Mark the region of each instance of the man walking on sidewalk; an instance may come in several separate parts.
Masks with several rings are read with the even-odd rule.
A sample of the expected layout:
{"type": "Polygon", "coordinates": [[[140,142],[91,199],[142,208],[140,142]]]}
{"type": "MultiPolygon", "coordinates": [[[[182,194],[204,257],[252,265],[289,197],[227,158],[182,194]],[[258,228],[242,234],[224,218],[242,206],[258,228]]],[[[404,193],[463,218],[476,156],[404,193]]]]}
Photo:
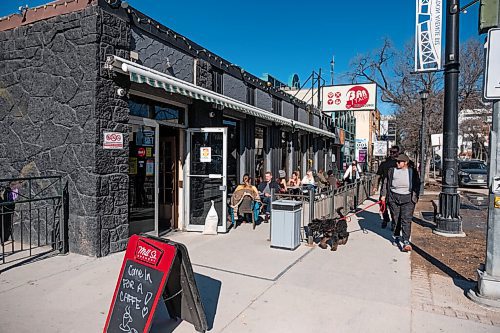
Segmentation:
{"type": "MultiPolygon", "coordinates": [[[[381,187],[381,200],[386,201],[391,212],[393,218],[397,223],[396,230],[402,229],[403,247],[403,251],[406,252],[413,250],[410,244],[411,226],[415,205],[418,201],[420,186],[420,181],[418,173],[412,168],[408,167],[409,157],[404,154],[400,154],[397,158],[397,167],[389,169],[387,177],[381,187]]],[[[395,235],[396,239],[399,236],[395,235]]]]}
{"type": "MultiPolygon", "coordinates": [[[[390,154],[385,161],[381,163],[377,171],[378,180],[377,185],[377,189],[383,184],[385,179],[387,178],[388,172],[390,168],[396,168],[397,166],[396,159],[399,154],[400,150],[398,146],[395,145],[390,148],[390,154]]],[[[381,226],[384,230],[391,219],[389,215],[389,210],[385,209],[383,212],[383,221],[381,226]]],[[[396,222],[393,218],[391,225],[391,230],[394,231],[396,222]]]]}

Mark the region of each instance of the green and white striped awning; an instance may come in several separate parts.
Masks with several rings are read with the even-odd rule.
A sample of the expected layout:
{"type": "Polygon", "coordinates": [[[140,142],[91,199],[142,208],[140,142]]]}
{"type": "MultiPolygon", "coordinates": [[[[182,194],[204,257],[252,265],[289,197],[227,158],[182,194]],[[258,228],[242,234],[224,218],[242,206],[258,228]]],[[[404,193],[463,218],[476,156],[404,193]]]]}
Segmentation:
{"type": "Polygon", "coordinates": [[[125,73],[128,73],[132,82],[143,84],[147,84],[153,87],[163,89],[168,92],[182,95],[207,102],[212,103],[263,119],[283,125],[328,137],[334,138],[335,134],[309,125],[286,118],[226,96],[217,93],[171,76],[154,70],[119,57],[114,56],[111,60],[111,67],[119,69],[125,73]]]}

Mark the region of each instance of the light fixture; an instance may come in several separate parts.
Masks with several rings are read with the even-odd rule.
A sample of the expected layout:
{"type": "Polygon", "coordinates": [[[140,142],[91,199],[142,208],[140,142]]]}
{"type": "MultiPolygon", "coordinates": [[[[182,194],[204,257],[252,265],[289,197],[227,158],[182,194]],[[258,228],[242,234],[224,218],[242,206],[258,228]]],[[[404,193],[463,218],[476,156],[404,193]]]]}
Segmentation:
{"type": "Polygon", "coordinates": [[[209,116],[210,118],[214,118],[216,116],[215,112],[211,111],[210,113],[209,111],[209,116]]]}
{"type": "Polygon", "coordinates": [[[427,90],[423,90],[419,92],[420,96],[421,99],[424,100],[428,99],[429,95],[429,92],[427,90]]]}

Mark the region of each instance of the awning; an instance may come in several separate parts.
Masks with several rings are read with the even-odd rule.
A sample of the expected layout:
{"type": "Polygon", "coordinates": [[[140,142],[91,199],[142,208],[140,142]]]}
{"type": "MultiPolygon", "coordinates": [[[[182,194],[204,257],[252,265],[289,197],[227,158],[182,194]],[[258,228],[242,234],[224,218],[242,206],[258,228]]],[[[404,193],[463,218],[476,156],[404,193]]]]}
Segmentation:
{"type": "Polygon", "coordinates": [[[283,125],[328,137],[335,138],[335,134],[303,123],[286,118],[237,100],[198,86],[152,69],[113,55],[112,58],[108,59],[107,64],[113,68],[129,74],[131,82],[144,83],[157,88],[161,88],[168,92],[182,95],[212,103],[263,119],[283,125]]]}

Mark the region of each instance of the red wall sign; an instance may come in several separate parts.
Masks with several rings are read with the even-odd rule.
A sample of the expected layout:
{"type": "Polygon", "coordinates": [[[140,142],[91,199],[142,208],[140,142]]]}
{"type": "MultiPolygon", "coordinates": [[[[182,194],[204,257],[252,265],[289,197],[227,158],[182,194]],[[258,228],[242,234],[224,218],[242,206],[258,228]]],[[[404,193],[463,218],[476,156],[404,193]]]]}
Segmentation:
{"type": "Polygon", "coordinates": [[[142,147],[141,147],[137,149],[137,155],[138,157],[142,157],[146,156],[146,149],[142,147]]]}
{"type": "Polygon", "coordinates": [[[111,305],[103,332],[149,332],[155,311],[162,294],[166,281],[171,269],[177,250],[175,246],[149,238],[134,235],[130,237],[111,305]]]}

